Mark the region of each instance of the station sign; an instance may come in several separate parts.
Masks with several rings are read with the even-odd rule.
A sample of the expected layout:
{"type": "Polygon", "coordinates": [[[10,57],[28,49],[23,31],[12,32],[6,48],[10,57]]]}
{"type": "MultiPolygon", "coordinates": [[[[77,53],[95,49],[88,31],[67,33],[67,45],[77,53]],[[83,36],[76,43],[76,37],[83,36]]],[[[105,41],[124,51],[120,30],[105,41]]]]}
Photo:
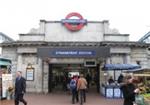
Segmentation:
{"type": "Polygon", "coordinates": [[[82,15],[76,12],[71,12],[73,13],[69,13],[66,17],[66,18],[61,20],[62,24],[64,24],[67,29],[73,31],[77,31],[81,30],[84,26],[86,23],[87,25],[87,20],[85,19],[83,19],[82,15]],[[71,19],[74,17],[79,18],[77,19],[71,19]]]}
{"type": "Polygon", "coordinates": [[[61,55],[66,56],[83,56],[81,55],[86,56],[93,56],[97,53],[96,52],[92,50],[87,50],[89,51],[85,50],[86,51],[82,50],[54,50],[53,53],[53,55],[59,56],[63,56],[61,55]]]}
{"type": "Polygon", "coordinates": [[[73,47],[75,48],[69,47],[62,48],[60,47],[56,47],[50,48],[44,47],[46,48],[42,47],[44,48],[38,48],[38,56],[42,57],[61,58],[97,58],[102,57],[104,58],[110,56],[110,48],[108,47],[100,47],[98,48],[94,47],[96,48],[92,47],[73,47]]]}

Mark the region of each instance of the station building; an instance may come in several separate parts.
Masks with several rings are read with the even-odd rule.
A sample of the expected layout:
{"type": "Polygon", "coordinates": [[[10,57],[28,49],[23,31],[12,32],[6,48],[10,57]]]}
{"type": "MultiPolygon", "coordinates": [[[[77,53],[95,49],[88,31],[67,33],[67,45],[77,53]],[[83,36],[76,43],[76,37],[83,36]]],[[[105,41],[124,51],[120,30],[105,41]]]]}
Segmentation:
{"type": "MultiPolygon", "coordinates": [[[[107,72],[102,69],[105,64],[139,64],[143,68],[150,68],[150,54],[148,49],[149,45],[145,43],[137,42],[133,42],[129,41],[129,34],[120,34],[117,29],[111,29],[109,26],[109,21],[105,20],[101,21],[90,21],[84,18],[78,13],[70,13],[63,19],[59,21],[54,21],[40,20],[39,28],[35,29],[31,29],[29,33],[23,34],[19,34],[19,40],[11,42],[5,42],[1,44],[2,48],[2,56],[12,60],[12,72],[15,78],[15,72],[18,70],[23,72],[23,76],[25,76],[27,80],[27,92],[42,92],[47,93],[59,89],[57,85],[63,83],[64,77],[70,77],[73,75],[77,75],[81,73],[85,74],[89,73],[93,79],[97,77],[99,89],[104,81],[104,74],[107,72]],[[77,17],[77,20],[72,18],[77,17]]],[[[114,74],[112,72],[108,72],[108,77],[114,74]]],[[[120,74],[119,70],[116,75],[120,74]]]]}

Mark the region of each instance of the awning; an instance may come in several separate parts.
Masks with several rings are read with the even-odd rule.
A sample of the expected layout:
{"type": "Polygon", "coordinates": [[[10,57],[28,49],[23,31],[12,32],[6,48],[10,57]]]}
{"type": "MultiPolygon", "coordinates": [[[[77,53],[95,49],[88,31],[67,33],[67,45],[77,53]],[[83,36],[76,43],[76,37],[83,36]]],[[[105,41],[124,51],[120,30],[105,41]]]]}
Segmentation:
{"type": "Polygon", "coordinates": [[[12,64],[10,62],[4,61],[0,61],[0,66],[10,66],[12,64]]]}
{"type": "Polygon", "coordinates": [[[105,64],[103,68],[105,70],[132,70],[141,68],[141,66],[137,64],[105,64]]]}

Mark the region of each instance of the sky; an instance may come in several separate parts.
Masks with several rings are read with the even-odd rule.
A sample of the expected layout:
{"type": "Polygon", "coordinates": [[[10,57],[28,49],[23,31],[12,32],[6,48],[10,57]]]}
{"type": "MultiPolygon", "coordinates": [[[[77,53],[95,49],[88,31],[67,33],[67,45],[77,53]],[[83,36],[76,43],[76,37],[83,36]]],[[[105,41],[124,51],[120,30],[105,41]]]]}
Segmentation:
{"type": "Polygon", "coordinates": [[[58,21],[65,18],[65,16],[71,12],[77,12],[81,14],[85,19],[92,21],[98,21],[109,20],[110,26],[110,28],[113,28],[118,29],[121,34],[130,34],[130,41],[136,41],[138,40],[144,35],[150,31],[150,0],[0,0],[0,31],[14,39],[17,40],[19,39],[19,34],[25,33],[24,34],[29,32],[31,28],[38,28],[40,20],[43,19],[50,21],[51,20],[58,20],[58,21]]]}

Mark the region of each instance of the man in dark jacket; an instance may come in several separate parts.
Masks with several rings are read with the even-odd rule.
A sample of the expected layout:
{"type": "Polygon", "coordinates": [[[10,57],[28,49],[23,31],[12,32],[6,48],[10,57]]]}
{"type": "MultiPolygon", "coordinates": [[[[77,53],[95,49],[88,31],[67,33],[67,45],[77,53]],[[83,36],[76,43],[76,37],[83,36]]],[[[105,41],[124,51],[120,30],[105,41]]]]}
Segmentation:
{"type": "Polygon", "coordinates": [[[118,83],[122,83],[124,79],[124,78],[123,74],[119,74],[121,75],[119,76],[117,81],[118,83]]]}
{"type": "Polygon", "coordinates": [[[124,98],[124,104],[122,105],[135,105],[133,104],[135,100],[135,93],[136,95],[139,91],[139,90],[137,87],[136,89],[133,83],[133,77],[129,75],[129,76],[126,77],[126,81],[125,82],[127,83],[123,84],[122,85],[120,89],[122,90],[122,91],[124,98]]]}
{"type": "Polygon", "coordinates": [[[23,103],[25,104],[23,105],[27,105],[27,103],[23,98],[24,94],[26,91],[26,80],[23,76],[22,78],[22,72],[20,71],[19,70],[16,74],[15,88],[15,105],[19,105],[19,101],[23,103]]]}

